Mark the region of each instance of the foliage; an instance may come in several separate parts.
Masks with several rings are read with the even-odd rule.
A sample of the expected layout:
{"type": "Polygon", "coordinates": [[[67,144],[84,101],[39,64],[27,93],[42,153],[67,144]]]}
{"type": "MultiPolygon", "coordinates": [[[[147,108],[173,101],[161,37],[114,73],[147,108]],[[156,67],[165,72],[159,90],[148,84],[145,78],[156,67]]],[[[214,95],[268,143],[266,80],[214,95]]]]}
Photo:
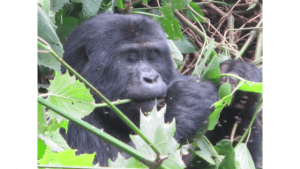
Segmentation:
{"type": "MultiPolygon", "coordinates": [[[[209,122],[206,128],[201,130],[201,134],[195,136],[192,143],[194,150],[189,149],[189,152],[193,154],[192,165],[207,169],[214,168],[227,169],[234,169],[255,168],[249,151],[244,143],[237,144],[234,148],[229,140],[221,140],[214,148],[203,134],[207,130],[213,130],[218,121],[222,109],[230,104],[232,100],[234,92],[238,90],[260,93],[262,93],[262,83],[251,82],[236,76],[220,74],[220,69],[219,64],[226,60],[236,57],[240,57],[236,48],[234,49],[223,41],[217,43],[215,39],[211,38],[206,33],[204,38],[194,31],[194,37],[188,30],[192,28],[183,27],[181,19],[175,13],[181,10],[183,15],[191,21],[199,21],[199,26],[202,27],[201,23],[208,23],[203,18],[205,16],[200,4],[189,0],[162,0],[158,9],[152,8],[145,9],[133,6],[132,13],[138,13],[150,16],[158,22],[168,37],[168,42],[171,50],[174,63],[179,70],[188,69],[187,65],[186,54],[193,53],[197,56],[190,64],[195,67],[191,70],[193,76],[199,77],[201,81],[209,80],[216,84],[220,84],[220,76],[231,76],[240,80],[236,88],[232,89],[230,83],[223,83],[219,89],[219,96],[220,100],[213,105],[215,109],[213,113],[209,116],[209,122]],[[195,36],[200,36],[203,40],[202,46],[197,45],[195,36]],[[188,5],[195,11],[198,15],[189,9],[188,5]]],[[[38,36],[45,40],[59,57],[63,56],[63,45],[72,31],[83,22],[100,12],[113,12],[117,9],[124,13],[124,1],[120,0],[64,0],[60,1],[56,0],[40,0],[38,4],[38,36]]],[[[93,166],[92,163],[95,154],[75,156],[75,151],[70,148],[60,134],[58,129],[63,128],[67,131],[68,119],[64,118],[40,104],[38,104],[38,163],[41,165],[47,165],[51,164],[73,166],[93,166]]],[[[54,76],[54,79],[49,81],[50,85],[46,89],[47,93],[40,93],[39,97],[46,97],[49,102],[72,114],[79,119],[92,112],[95,107],[94,99],[84,84],[68,73],[61,75],[60,69],[61,65],[50,53],[38,53],[38,65],[47,67],[55,72],[51,71],[44,75],[54,76]]],[[[159,111],[154,109],[145,117],[141,112],[141,131],[156,145],[163,155],[169,155],[167,159],[163,161],[163,165],[172,168],[184,168],[184,163],[182,162],[179,145],[173,138],[175,127],[175,120],[171,123],[165,124],[163,116],[165,112],[165,108],[159,111]]],[[[156,160],[157,157],[153,150],[137,135],[132,135],[131,138],[135,145],[137,150],[152,160],[156,160]]],[[[144,164],[133,158],[126,159],[119,154],[115,162],[109,161],[110,166],[118,167],[147,168],[144,164]]],[[[249,5],[246,10],[254,10],[258,5],[258,1],[249,5]]],[[[229,3],[223,3],[230,8],[235,4],[229,3]]],[[[205,31],[211,32],[213,29],[206,28],[205,31]]],[[[143,0],[144,4],[150,4],[147,0],[143,0]]],[[[261,56],[261,53],[257,52],[257,57],[261,56]]],[[[261,67],[261,62],[257,63],[258,67],[261,67]]],[[[39,46],[38,50],[43,50],[39,46]]],[[[40,87],[45,84],[39,84],[40,87]]]]}

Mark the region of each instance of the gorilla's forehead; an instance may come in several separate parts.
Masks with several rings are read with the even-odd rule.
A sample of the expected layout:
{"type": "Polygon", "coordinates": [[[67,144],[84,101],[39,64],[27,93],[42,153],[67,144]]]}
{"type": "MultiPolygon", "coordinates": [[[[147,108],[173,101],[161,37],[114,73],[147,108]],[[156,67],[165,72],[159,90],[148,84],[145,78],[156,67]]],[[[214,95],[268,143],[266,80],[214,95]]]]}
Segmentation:
{"type": "Polygon", "coordinates": [[[124,52],[134,50],[132,51],[149,50],[153,50],[162,51],[168,47],[167,43],[163,40],[156,40],[158,41],[153,41],[135,42],[129,42],[125,43],[120,46],[119,51],[123,51],[124,52]]]}

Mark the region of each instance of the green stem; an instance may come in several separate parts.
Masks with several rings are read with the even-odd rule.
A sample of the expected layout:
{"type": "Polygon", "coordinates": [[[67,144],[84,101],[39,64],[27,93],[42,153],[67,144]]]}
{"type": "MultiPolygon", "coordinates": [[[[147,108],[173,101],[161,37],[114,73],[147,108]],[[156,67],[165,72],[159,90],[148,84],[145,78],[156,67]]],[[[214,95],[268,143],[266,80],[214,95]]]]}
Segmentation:
{"type": "Polygon", "coordinates": [[[161,153],[155,145],[140,131],[138,127],[134,126],[136,125],[130,121],[118,108],[114,105],[103,95],[91,84],[78,73],[61,58],[52,50],[50,46],[49,47],[38,41],[38,45],[43,48],[50,51],[50,52],[61,64],[65,66],[66,70],[67,69],[75,75],[78,79],[84,83],[96,94],[100,97],[100,99],[107,103],[110,108],[125,122],[128,126],[144,140],[153,150],[156,154],[158,160],[160,157],[161,153]]]}
{"type": "MultiPolygon", "coordinates": [[[[122,99],[124,100],[120,100],[111,102],[113,105],[117,105],[131,102],[133,101],[130,99],[122,99]]],[[[101,103],[93,105],[97,108],[102,107],[108,107],[108,104],[106,103],[101,103]]]]}
{"type": "Polygon", "coordinates": [[[246,137],[247,135],[251,130],[251,128],[254,122],[259,111],[259,109],[262,103],[262,97],[261,95],[260,100],[258,104],[255,112],[246,130],[243,134],[238,143],[236,146],[236,147],[243,142],[243,141],[246,137]]]}
{"type": "MultiPolygon", "coordinates": [[[[50,103],[44,99],[39,97],[38,98],[38,102],[43,105],[47,107],[58,114],[68,119],[75,124],[92,133],[99,137],[110,144],[116,147],[120,150],[123,151],[146,165],[150,167],[155,166],[159,167],[159,164],[156,164],[155,162],[148,159],[142,154],[128,145],[104,132],[99,130],[99,129],[88,123],[80,119],[75,117],[56,106],[50,103]]],[[[160,167],[164,168],[166,167],[162,166],[160,167]]]]}
{"type": "Polygon", "coordinates": [[[132,13],[144,15],[146,15],[150,16],[164,18],[161,16],[157,15],[145,12],[136,11],[132,11],[132,13]]]}
{"type": "MultiPolygon", "coordinates": [[[[257,30],[252,30],[254,31],[251,31],[250,35],[245,43],[241,49],[239,53],[240,56],[242,56],[251,43],[255,38],[257,36],[258,32],[257,30]]],[[[257,25],[256,24],[256,28],[260,27],[263,21],[263,18],[261,18],[261,19],[257,25]]],[[[239,59],[239,57],[234,58],[237,59],[239,59]]]]}
{"type": "Polygon", "coordinates": [[[254,58],[254,60],[256,60],[260,58],[261,58],[262,52],[263,38],[263,32],[259,32],[258,35],[256,47],[254,58]]]}

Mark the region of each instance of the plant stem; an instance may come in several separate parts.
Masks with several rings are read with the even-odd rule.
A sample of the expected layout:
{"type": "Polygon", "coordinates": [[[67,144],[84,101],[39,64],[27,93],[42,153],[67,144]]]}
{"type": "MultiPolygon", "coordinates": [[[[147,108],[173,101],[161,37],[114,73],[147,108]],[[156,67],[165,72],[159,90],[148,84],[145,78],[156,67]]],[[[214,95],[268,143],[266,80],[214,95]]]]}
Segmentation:
{"type": "MultiPolygon", "coordinates": [[[[104,132],[99,130],[99,129],[88,123],[80,119],[75,117],[56,106],[50,103],[44,99],[38,97],[38,102],[43,105],[47,107],[58,114],[68,119],[75,124],[94,134],[110,144],[111,144],[116,147],[120,150],[123,151],[146,165],[150,167],[155,166],[159,168],[159,164],[155,163],[155,162],[148,159],[142,154],[128,145],[104,132]]],[[[165,168],[167,167],[161,166],[160,165],[161,168],[165,168]]]]}
{"type": "Polygon", "coordinates": [[[262,96],[261,96],[255,112],[246,130],[243,134],[236,146],[237,146],[242,143],[244,139],[245,139],[247,135],[251,130],[252,124],[253,126],[254,120],[255,120],[257,115],[259,111],[259,109],[262,103],[262,96]]]}
{"type": "Polygon", "coordinates": [[[78,73],[61,58],[52,50],[50,46],[48,47],[42,43],[38,41],[38,45],[43,48],[50,51],[51,54],[63,65],[71,72],[81,81],[87,85],[92,91],[100,97],[100,99],[107,103],[110,108],[125,122],[128,126],[144,140],[153,150],[156,154],[158,160],[160,157],[161,153],[155,145],[140,131],[138,127],[134,126],[136,125],[130,121],[118,108],[114,105],[103,95],[91,84],[78,73]]]}
{"type": "MultiPolygon", "coordinates": [[[[113,105],[117,105],[131,102],[133,101],[130,99],[122,99],[124,100],[119,100],[111,102],[113,105]]],[[[106,103],[101,103],[93,105],[97,108],[102,107],[106,107],[110,106],[106,103]]]]}

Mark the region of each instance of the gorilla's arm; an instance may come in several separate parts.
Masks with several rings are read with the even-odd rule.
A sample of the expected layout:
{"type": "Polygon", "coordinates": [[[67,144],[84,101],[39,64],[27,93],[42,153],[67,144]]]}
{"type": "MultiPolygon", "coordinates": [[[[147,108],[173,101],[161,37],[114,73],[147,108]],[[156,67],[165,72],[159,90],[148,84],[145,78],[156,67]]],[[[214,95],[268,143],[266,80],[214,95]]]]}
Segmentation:
{"type": "Polygon", "coordinates": [[[171,122],[175,116],[176,122],[176,131],[174,136],[176,140],[180,143],[185,143],[186,139],[195,134],[197,130],[204,126],[208,121],[208,117],[214,110],[214,106],[211,105],[217,101],[218,101],[218,92],[217,87],[209,82],[199,82],[194,78],[187,76],[179,76],[176,81],[172,83],[168,89],[166,99],[167,109],[165,117],[165,122],[171,122]]]}

